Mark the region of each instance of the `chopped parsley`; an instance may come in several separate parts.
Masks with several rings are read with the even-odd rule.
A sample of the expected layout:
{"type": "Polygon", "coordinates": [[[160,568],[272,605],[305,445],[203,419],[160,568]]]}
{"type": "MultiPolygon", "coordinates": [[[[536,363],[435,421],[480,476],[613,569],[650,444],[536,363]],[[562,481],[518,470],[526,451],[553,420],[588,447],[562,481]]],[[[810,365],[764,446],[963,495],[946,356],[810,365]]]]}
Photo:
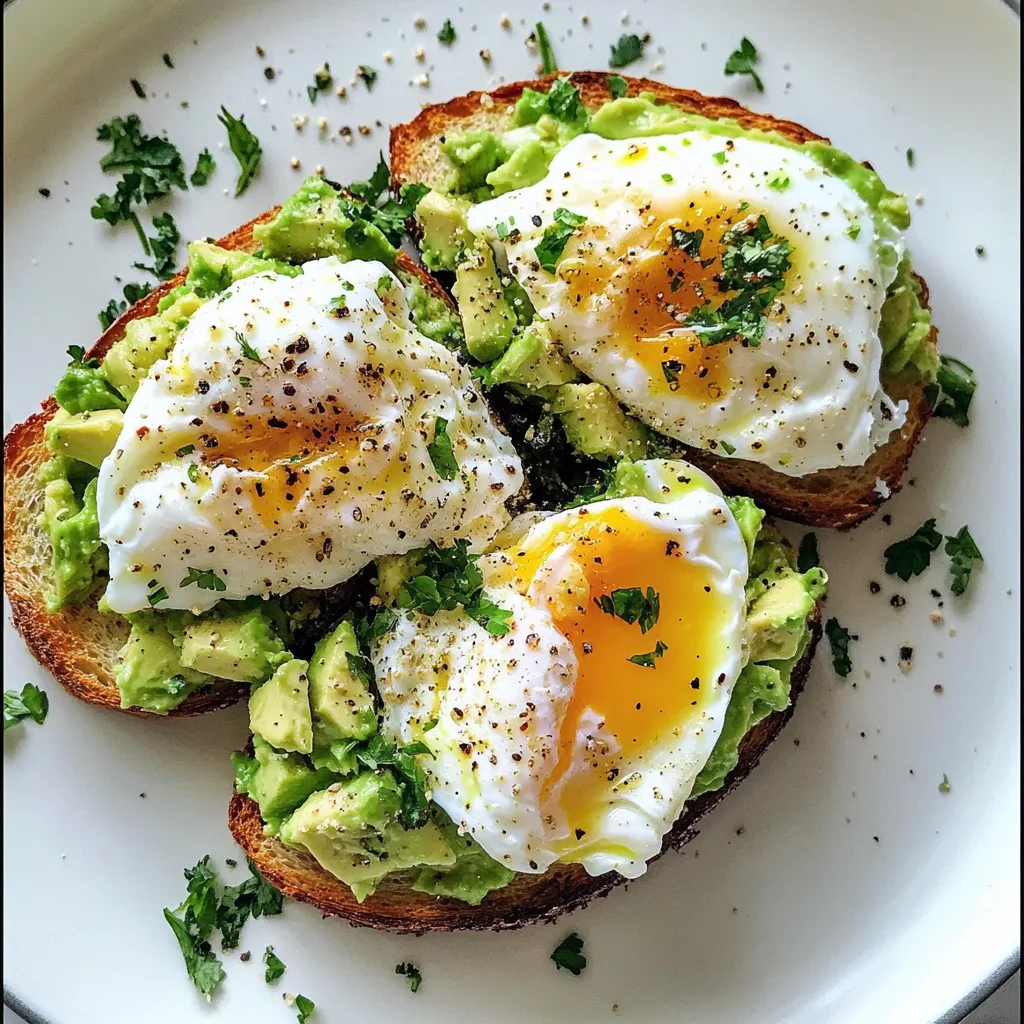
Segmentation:
{"type": "Polygon", "coordinates": [[[908,167],[913,168],[915,165],[915,152],[913,148],[908,148],[906,151],[906,160],[908,167]]]}
{"type": "Polygon", "coordinates": [[[443,548],[433,543],[423,551],[423,569],[421,573],[405,581],[399,592],[397,602],[400,607],[431,615],[440,610],[453,610],[459,606],[464,607],[468,615],[494,635],[506,635],[509,631],[508,621],[512,612],[497,606],[482,595],[483,577],[476,563],[479,557],[468,553],[468,541],[459,537],[452,546],[443,548]]]}
{"type": "Polygon", "coordinates": [[[105,331],[125,312],[129,305],[133,305],[152,290],[149,284],[128,283],[123,286],[122,292],[124,296],[123,300],[110,299],[105,308],[97,314],[101,327],[105,331]]]}
{"type": "Polygon", "coordinates": [[[723,439],[719,439],[719,444],[726,454],[730,456],[734,455],[736,451],[736,447],[723,439]]]}
{"type": "Polygon", "coordinates": [[[799,546],[797,560],[797,568],[800,573],[807,573],[810,569],[820,566],[820,561],[816,533],[807,533],[802,538],[799,546]]]}
{"type": "Polygon", "coordinates": [[[943,773],[942,781],[938,786],[939,793],[947,794],[951,791],[952,787],[947,775],[943,773]]]}
{"type": "Polygon", "coordinates": [[[556,948],[550,957],[558,969],[564,969],[577,976],[587,967],[587,958],[582,954],[584,943],[577,933],[570,933],[556,948]]]}
{"type": "Polygon", "coordinates": [[[749,75],[759,92],[764,92],[764,86],[762,80],[755,70],[755,66],[759,61],[759,55],[755,46],[748,38],[744,37],[741,41],[740,47],[729,55],[724,68],[725,76],[740,75],[749,75]]]}
{"type": "Polygon", "coordinates": [[[457,37],[456,31],[451,23],[450,19],[446,19],[441,29],[437,35],[438,42],[444,46],[449,47],[453,44],[457,37]]]}
{"type": "Polygon", "coordinates": [[[240,346],[243,356],[249,359],[262,364],[262,359],[258,351],[252,346],[241,332],[236,330],[235,333],[235,338],[240,346]]]}
{"type": "Polygon", "coordinates": [[[768,187],[778,191],[783,191],[789,188],[791,184],[790,178],[780,172],[768,182],[768,187]]]}
{"type": "Polygon", "coordinates": [[[411,992],[416,993],[422,984],[422,976],[420,970],[411,962],[397,964],[395,968],[395,974],[407,977],[411,992]]]}
{"type": "Polygon", "coordinates": [[[833,666],[837,675],[843,678],[848,676],[852,668],[849,652],[850,643],[857,638],[838,622],[836,618],[832,617],[825,623],[825,632],[830,645],[833,666]]]}
{"type": "Polygon", "coordinates": [[[930,518],[913,534],[904,540],[895,543],[886,548],[884,552],[886,574],[898,576],[904,583],[920,574],[929,566],[932,552],[938,548],[942,542],[942,535],[935,529],[936,519],[930,518]]]}
{"type": "Polygon", "coordinates": [[[642,634],[646,634],[657,622],[660,614],[660,596],[652,587],[647,587],[646,593],[639,587],[615,589],[609,595],[603,595],[595,601],[604,613],[621,619],[628,624],[639,623],[642,634]]]}
{"type": "Polygon", "coordinates": [[[353,181],[344,191],[347,195],[341,197],[342,209],[354,220],[371,222],[396,246],[400,245],[406,230],[406,225],[423,196],[429,191],[428,187],[419,183],[406,183],[401,186],[397,201],[389,193],[390,171],[382,153],[380,153],[377,166],[368,181],[353,181]]]}
{"type": "Polygon", "coordinates": [[[858,238],[861,231],[861,225],[854,223],[847,228],[845,233],[851,240],[855,240],[858,238]]]}
{"type": "Polygon", "coordinates": [[[333,78],[330,72],[329,64],[325,63],[314,73],[314,82],[307,86],[307,94],[311,103],[315,103],[318,93],[329,90],[333,83],[333,78]]]}
{"type": "Polygon", "coordinates": [[[223,580],[212,570],[205,570],[188,567],[188,574],[178,585],[183,588],[195,584],[199,589],[223,592],[227,589],[223,580]]]}
{"type": "Polygon", "coordinates": [[[662,180],[667,183],[670,183],[674,181],[673,175],[669,173],[663,173],[661,176],[662,180]]]}
{"type": "Polygon", "coordinates": [[[173,69],[174,67],[171,56],[167,53],[162,54],[162,59],[164,63],[168,68],[173,69]]]}
{"type": "Polygon", "coordinates": [[[132,88],[137,97],[144,100],[148,98],[144,87],[139,80],[132,78],[130,82],[132,88]]]}
{"type": "Polygon", "coordinates": [[[199,474],[199,465],[196,463],[191,463],[186,471],[190,481],[194,483],[197,482],[199,474]]]}
{"type": "Polygon", "coordinates": [[[443,480],[449,481],[454,479],[458,475],[459,469],[451,441],[446,430],[448,422],[445,418],[439,416],[435,418],[433,437],[427,446],[427,452],[435,469],[443,480]]]}
{"type": "Polygon", "coordinates": [[[27,683],[20,692],[13,690],[5,690],[3,699],[4,717],[4,731],[29,718],[37,724],[42,724],[47,716],[49,704],[47,694],[33,683],[27,683]]]}
{"type": "Polygon", "coordinates": [[[221,105],[221,114],[217,117],[227,130],[230,148],[239,163],[240,171],[236,186],[235,197],[242,195],[259,169],[262,155],[262,149],[259,141],[244,123],[244,114],[236,118],[225,107],[221,105]]]}
{"type": "Polygon", "coordinates": [[[545,75],[554,73],[558,70],[556,57],[545,27],[542,22],[537,22],[534,33],[541,64],[542,70],[545,75]]]}
{"type": "Polygon", "coordinates": [[[404,828],[413,829],[422,826],[429,816],[429,803],[426,793],[426,777],[416,758],[419,754],[430,754],[429,748],[419,741],[402,746],[388,742],[379,734],[375,734],[364,747],[355,751],[358,763],[375,772],[388,767],[393,770],[401,789],[401,804],[399,819],[404,828]]]}
{"type": "Polygon", "coordinates": [[[98,360],[94,358],[86,358],[84,347],[79,345],[70,345],[66,351],[71,361],[70,365],[75,366],[81,366],[85,368],[96,368],[100,365],[98,360]]]}
{"type": "Polygon", "coordinates": [[[673,248],[679,248],[687,255],[696,260],[700,258],[700,253],[704,238],[704,230],[698,229],[691,232],[681,228],[671,228],[671,243],[673,248]]]}
{"type": "Polygon", "coordinates": [[[201,993],[209,996],[225,977],[222,963],[212,951],[209,938],[217,920],[218,901],[216,891],[217,873],[210,865],[208,854],[192,868],[184,871],[187,884],[187,894],[183,903],[174,911],[164,907],[163,914],[179,944],[189,977],[201,993]]]}
{"type": "Polygon", "coordinates": [[[951,558],[950,573],[951,580],[950,589],[953,595],[960,596],[965,593],[969,585],[974,561],[983,561],[983,556],[965,524],[954,536],[947,536],[944,551],[951,558]]]}
{"type": "Polygon", "coordinates": [[[623,34],[610,48],[609,66],[613,68],[622,68],[642,59],[645,45],[649,37],[642,38],[635,34],[623,34]]]}
{"type": "Polygon", "coordinates": [[[737,339],[753,347],[759,346],[767,324],[767,312],[782,288],[785,274],[790,268],[791,244],[782,237],[774,235],[764,215],[760,215],[755,223],[745,221],[727,230],[722,238],[721,271],[717,277],[720,291],[737,293],[715,308],[709,304],[693,307],[684,324],[696,333],[705,347],[737,339]]]}
{"type": "Polygon", "coordinates": [[[148,594],[148,601],[151,607],[154,607],[158,604],[168,599],[169,595],[165,587],[162,586],[148,594]]]}
{"type": "Polygon", "coordinates": [[[189,179],[192,186],[197,187],[201,187],[206,185],[216,167],[216,163],[208,149],[204,148],[197,158],[196,166],[189,179]]]}
{"type": "Polygon", "coordinates": [[[153,218],[153,226],[157,231],[157,235],[148,239],[149,246],[154,262],[151,267],[138,262],[132,263],[135,269],[146,271],[162,281],[168,280],[176,274],[176,249],[181,237],[173,217],[168,211],[153,218]]]}
{"type": "Polygon", "coordinates": [[[929,386],[926,395],[933,404],[933,414],[941,418],[948,418],[961,428],[969,425],[968,413],[977,385],[973,370],[967,364],[950,356],[942,355],[935,383],[929,386]]]}
{"type": "Polygon", "coordinates": [[[315,1005],[312,1000],[301,994],[295,996],[294,1004],[297,1014],[297,1018],[298,1024],[304,1024],[310,1016],[314,1013],[315,1005]]]}
{"type": "Polygon", "coordinates": [[[587,218],[559,206],[554,212],[554,223],[545,230],[541,240],[536,247],[535,253],[541,267],[550,274],[554,274],[557,263],[569,239],[577,227],[585,223],[587,218]]]}
{"type": "Polygon", "coordinates": [[[252,860],[247,858],[251,876],[238,885],[225,886],[216,909],[216,924],[221,932],[221,949],[225,952],[238,947],[242,927],[250,917],[277,916],[282,912],[283,894],[264,880],[252,860]]]}
{"type": "Polygon", "coordinates": [[[183,457],[195,452],[195,444],[188,444],[176,450],[174,454],[178,457],[183,457]]]}
{"type": "Polygon", "coordinates": [[[613,99],[623,98],[628,95],[628,84],[622,76],[616,75],[608,75],[606,78],[606,84],[613,99]]]}
{"type": "Polygon", "coordinates": [[[724,150],[712,153],[713,158],[717,164],[724,165],[726,158],[726,154],[724,150]]]}
{"type": "Polygon", "coordinates": [[[266,966],[265,975],[265,982],[268,984],[272,983],[280,978],[286,970],[286,965],[276,956],[273,946],[268,945],[264,951],[263,961],[266,966]]]}
{"type": "Polygon", "coordinates": [[[660,658],[669,647],[661,641],[657,641],[655,648],[652,652],[638,654],[630,657],[627,660],[632,663],[642,667],[656,668],[655,659],[660,658]]]}
{"type": "Polygon", "coordinates": [[[368,91],[372,89],[378,77],[378,73],[371,67],[366,65],[359,65],[356,71],[356,75],[364,81],[368,91]]]}
{"type": "Polygon", "coordinates": [[[666,382],[671,384],[678,382],[679,372],[682,368],[682,364],[678,360],[670,359],[661,362],[661,366],[666,382]]]}
{"type": "Polygon", "coordinates": [[[547,94],[547,105],[553,117],[567,124],[584,125],[587,120],[587,113],[582,103],[579,90],[568,77],[560,77],[551,86],[547,94]]]}

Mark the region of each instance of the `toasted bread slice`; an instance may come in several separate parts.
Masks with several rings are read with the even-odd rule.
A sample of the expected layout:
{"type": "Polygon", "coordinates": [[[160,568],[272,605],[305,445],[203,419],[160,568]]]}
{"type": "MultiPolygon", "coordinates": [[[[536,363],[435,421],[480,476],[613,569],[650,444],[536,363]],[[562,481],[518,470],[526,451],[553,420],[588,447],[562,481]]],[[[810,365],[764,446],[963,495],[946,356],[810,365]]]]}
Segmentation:
{"type": "MultiPolygon", "coordinates": [[[[906,423],[861,466],[824,470],[802,477],[787,476],[758,463],[717,456],[710,452],[681,445],[681,456],[708,472],[726,492],[747,495],[774,515],[810,525],[824,527],[850,527],[870,516],[890,494],[898,491],[910,456],[932,411],[922,382],[888,387],[890,398],[909,402],[906,423]]],[[[504,85],[490,92],[476,91],[424,109],[412,121],[392,128],[390,147],[391,169],[395,184],[417,182],[438,187],[451,167],[440,146],[445,135],[475,129],[500,131],[509,127],[510,109],[526,88],[546,89],[557,76],[504,85]]],[[[729,118],[748,128],[776,132],[798,143],[828,140],[795,123],[750,111],[729,98],[707,96],[647,79],[628,78],[628,95],[651,92],[658,100],[713,119],[729,118]]],[[[610,99],[605,72],[583,72],[570,74],[587,109],[594,110],[610,99]]],[[[928,290],[921,278],[921,303],[927,307],[928,290]]],[[[936,345],[938,332],[933,324],[927,344],[936,345]]]]}
{"type": "MultiPolygon", "coordinates": [[[[557,864],[542,875],[517,875],[508,886],[490,892],[477,907],[455,899],[420,893],[411,888],[409,872],[388,876],[372,895],[359,904],[348,887],[319,865],[310,854],[285,845],[279,839],[265,834],[258,804],[247,795],[234,793],[229,806],[228,823],[235,840],[270,883],[294,899],[312,904],[326,916],[340,916],[353,924],[396,933],[420,934],[435,931],[514,929],[533,922],[548,921],[579,908],[626,880],[614,871],[594,878],[581,865],[557,864]]],[[[767,717],[746,734],[739,745],[739,760],[722,788],[706,793],[686,804],[682,815],[664,840],[660,855],[684,845],[698,834],[698,822],[747,776],[792,715],[796,701],[803,688],[821,632],[820,604],[809,621],[811,636],[801,658],[791,673],[790,706],[767,717]]]]}
{"type": "MultiPolygon", "coordinates": [[[[97,611],[97,594],[82,603],[52,614],[47,610],[45,594],[51,547],[39,523],[43,496],[34,478],[37,468],[52,455],[44,443],[44,428],[59,407],[51,396],[44,402],[40,411],[11,429],[4,439],[4,585],[12,607],[14,624],[37,660],[45,666],[69,693],[87,702],[142,716],[152,716],[153,712],[122,708],[115,676],[119,650],[129,638],[126,619],[97,611]]],[[[194,716],[233,704],[249,696],[249,684],[224,680],[192,694],[168,715],[172,717],[194,716]]],[[[155,315],[160,298],[185,280],[185,270],[136,303],[105,331],[88,356],[101,358],[123,335],[130,320],[155,315]]],[[[271,209],[216,242],[223,248],[252,251],[258,247],[253,238],[253,227],[274,217],[278,208],[271,209]]],[[[442,288],[404,253],[399,253],[397,267],[415,274],[431,292],[451,301],[442,288]]]]}

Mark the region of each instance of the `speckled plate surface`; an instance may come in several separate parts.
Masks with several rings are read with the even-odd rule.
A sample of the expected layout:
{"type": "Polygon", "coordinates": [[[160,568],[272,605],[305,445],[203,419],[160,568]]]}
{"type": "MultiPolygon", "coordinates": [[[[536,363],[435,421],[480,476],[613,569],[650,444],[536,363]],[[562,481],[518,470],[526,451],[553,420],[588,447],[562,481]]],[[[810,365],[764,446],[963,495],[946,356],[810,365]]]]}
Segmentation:
{"type": "Polygon", "coordinates": [[[563,68],[605,68],[610,45],[623,31],[652,34],[644,61],[628,69],[741,101],[812,127],[876,166],[892,187],[920,198],[909,240],[930,288],[943,349],[973,364],[981,382],[968,431],[936,421],[911,464],[911,483],[878,518],[848,535],[820,535],[822,558],[834,581],[828,609],[856,634],[853,674],[843,683],[821,656],[793,721],[753,775],[706,823],[696,843],[656,864],[644,879],[556,925],[512,934],[397,938],[356,930],[293,904],[279,918],[248,923],[242,938],[252,962],[226,957],[227,980],[209,1007],[192,989],[161,911],[184,894],[181,870],[209,852],[218,862],[237,855],[224,823],[232,776],[226,753],[246,739],[244,708],[185,723],[138,721],[77,704],[33,663],[9,625],[5,626],[5,687],[39,682],[51,695],[50,718],[4,734],[4,980],[14,997],[56,1024],[293,1020],[282,992],[303,992],[318,1004],[316,1021],[519,1021],[924,1022],[941,1018],[1014,956],[1019,943],[1019,277],[1019,24],[997,0],[867,0],[859,4],[638,2],[630,4],[628,26],[608,3],[527,5],[504,30],[498,4],[255,2],[146,4],[129,0],[19,0],[5,10],[4,425],[23,419],[54,386],[70,343],[88,344],[97,333],[96,316],[139,255],[136,237],[89,219],[90,200],[112,185],[99,169],[95,127],[111,116],[137,111],[150,131],[166,130],[190,162],[207,145],[220,163],[209,187],[174,196],[171,207],[185,236],[220,235],[286,196],[300,180],[289,159],[343,181],[366,175],[387,143],[387,124],[412,117],[420,103],[534,73],[535,59],[523,46],[535,18],[544,17],[563,68]],[[883,575],[881,550],[934,515],[945,534],[967,523],[987,558],[965,599],[948,596],[944,557],[908,586],[883,575]],[[233,164],[215,115],[221,103],[245,116],[265,146],[264,171],[242,199],[232,198],[233,164]],[[380,71],[376,87],[308,101],[305,87],[325,59],[343,82],[364,62],[380,71]],[[725,58],[746,34],[763,53],[764,95],[721,73],[725,58]],[[554,969],[549,952],[572,929],[585,937],[590,966],[579,979],[554,969]],[[289,969],[277,986],[265,986],[259,958],[271,942],[289,969]],[[393,967],[406,959],[419,963],[425,982],[414,996],[393,967]],[[448,51],[435,35],[449,16],[459,36],[448,51]],[[899,648],[915,648],[909,671],[898,668],[899,648]],[[312,117],[303,132],[292,127],[296,113],[312,117]]]}

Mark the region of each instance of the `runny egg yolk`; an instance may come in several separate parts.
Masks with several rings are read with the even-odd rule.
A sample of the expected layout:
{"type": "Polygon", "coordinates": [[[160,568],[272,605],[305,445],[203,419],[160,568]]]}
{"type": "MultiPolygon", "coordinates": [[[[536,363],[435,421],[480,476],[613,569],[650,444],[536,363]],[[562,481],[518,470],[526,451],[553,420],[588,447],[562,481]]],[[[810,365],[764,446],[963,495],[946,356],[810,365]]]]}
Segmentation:
{"type": "MultiPolygon", "coordinates": [[[[568,302],[578,309],[588,310],[605,301],[612,307],[601,319],[613,325],[608,345],[638,361],[665,392],[679,393],[695,400],[713,401],[722,398],[738,385],[743,366],[733,367],[733,355],[745,342],[736,339],[707,347],[684,323],[694,308],[708,304],[717,308],[730,293],[721,292],[718,281],[722,270],[723,238],[733,227],[756,222],[759,215],[749,204],[728,200],[707,190],[680,203],[654,199],[640,208],[641,225],[623,238],[602,225],[582,226],[579,231],[580,259],[568,259],[558,269],[568,288],[568,302]]],[[[637,146],[621,159],[625,162],[642,160],[647,147],[637,146]]],[[[786,274],[787,281],[795,281],[800,275],[795,269],[786,274]]]]}
{"type": "Polygon", "coordinates": [[[557,764],[546,785],[546,797],[572,766],[576,769],[566,781],[559,800],[570,830],[561,859],[572,859],[600,809],[612,802],[613,789],[630,785],[623,763],[663,745],[699,716],[723,680],[716,677],[725,645],[723,625],[732,614],[730,603],[715,586],[711,568],[689,558],[674,532],[632,515],[629,509],[612,502],[581,509],[546,532],[534,529],[529,547],[507,550],[498,571],[498,580],[547,603],[557,627],[573,645],[579,666],[575,689],[559,732],[557,764]],[[658,605],[656,621],[643,633],[640,621],[630,622],[603,609],[617,592],[637,587],[645,597],[653,591],[658,605]],[[578,736],[586,731],[581,718],[588,711],[597,716],[599,733],[616,739],[617,751],[598,738],[586,742],[585,765],[573,764],[578,736]]]}

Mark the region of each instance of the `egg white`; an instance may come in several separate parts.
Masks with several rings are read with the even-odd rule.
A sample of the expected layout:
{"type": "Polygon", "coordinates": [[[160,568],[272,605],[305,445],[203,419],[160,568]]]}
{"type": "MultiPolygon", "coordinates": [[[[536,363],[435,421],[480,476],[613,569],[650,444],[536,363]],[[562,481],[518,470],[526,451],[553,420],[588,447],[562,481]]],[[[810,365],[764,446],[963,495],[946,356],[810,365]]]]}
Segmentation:
{"type": "Polygon", "coordinates": [[[298,587],[321,589],[343,582],[374,558],[464,536],[477,546],[489,541],[508,519],[503,503],[522,486],[521,462],[505,435],[496,427],[476,386],[454,354],[414,329],[401,283],[381,262],[341,262],[333,257],[307,263],[298,277],[262,274],[238,281],[223,295],[204,304],[183,328],[168,359],[155,364],[127,408],[118,444],[101,465],[97,497],[100,534],[110,553],[110,579],[105,598],[114,611],[126,613],[149,607],[149,596],[163,587],[167,595],[158,608],[206,610],[221,599],[284,593],[298,587]],[[443,479],[428,453],[439,417],[444,418],[459,470],[452,480],[443,479]],[[215,574],[220,589],[207,576],[196,583],[192,569],[215,574]]]}
{"type": "MultiPolygon", "coordinates": [[[[664,504],[642,496],[617,499],[547,516],[482,560],[486,597],[512,612],[509,634],[494,637],[459,610],[433,615],[406,614],[391,633],[377,641],[371,654],[385,708],[384,731],[402,742],[424,741],[432,753],[422,759],[434,801],[493,858],[519,872],[540,873],[557,861],[579,862],[593,875],[615,870],[630,878],[642,874],[677,818],[721,731],[734,682],[742,666],[747,554],[743,539],[717,488],[706,476],[682,462],[643,463],[652,492],[664,497],[664,504]],[[567,719],[576,689],[588,679],[585,659],[555,623],[569,602],[589,607],[598,595],[591,593],[571,547],[551,542],[586,517],[598,517],[613,508],[656,532],[662,550],[677,544],[680,559],[706,573],[722,611],[708,624],[717,641],[704,652],[702,707],[660,727],[653,742],[641,748],[606,723],[588,701],[575,719],[567,719]],[[545,551],[543,561],[526,593],[508,577],[516,551],[545,551]],[[560,756],[559,737],[567,720],[575,723],[568,763],[560,756]]],[[[622,661],[603,667],[639,701],[649,700],[659,687],[691,695],[690,679],[678,679],[663,668],[640,668],[622,661]]],[[[637,651],[653,648],[657,636],[678,649],[686,646],[692,622],[684,629],[685,610],[670,608],[663,593],[659,624],[646,635],[632,625],[637,651]]],[[[602,611],[588,611],[594,629],[602,629],[602,611]]],[[[632,558],[628,545],[620,553],[624,564],[632,558]]]]}
{"type": "MultiPolygon", "coordinates": [[[[806,153],[763,140],[692,132],[633,140],[608,140],[586,133],[559,151],[543,181],[470,208],[469,229],[491,242],[555,334],[567,356],[591,378],[605,385],[632,413],[661,432],[695,447],[764,464],[795,477],[830,467],[861,465],[905,420],[906,403],[890,400],[881,387],[880,311],[905,243],[894,229],[881,234],[868,206],[842,179],[828,173],[806,153]],[[643,341],[623,321],[623,291],[646,267],[660,229],[663,239],[670,224],[719,238],[727,226],[760,215],[793,246],[792,263],[759,347],[727,343],[705,358],[722,361],[707,378],[684,387],[669,382],[655,355],[668,337],[696,339],[685,327],[669,327],[643,341]],[[588,218],[573,232],[553,275],[541,268],[535,252],[559,207],[588,218]],[[604,285],[596,289],[580,286],[596,274],[604,285]]],[[[699,343],[687,372],[692,374],[702,350],[699,343]]],[[[659,303],[672,304],[666,287],[657,294],[659,303]]],[[[715,291],[705,288],[706,297],[717,303],[715,291]]],[[[673,318],[680,324],[692,306],[673,318]]]]}

